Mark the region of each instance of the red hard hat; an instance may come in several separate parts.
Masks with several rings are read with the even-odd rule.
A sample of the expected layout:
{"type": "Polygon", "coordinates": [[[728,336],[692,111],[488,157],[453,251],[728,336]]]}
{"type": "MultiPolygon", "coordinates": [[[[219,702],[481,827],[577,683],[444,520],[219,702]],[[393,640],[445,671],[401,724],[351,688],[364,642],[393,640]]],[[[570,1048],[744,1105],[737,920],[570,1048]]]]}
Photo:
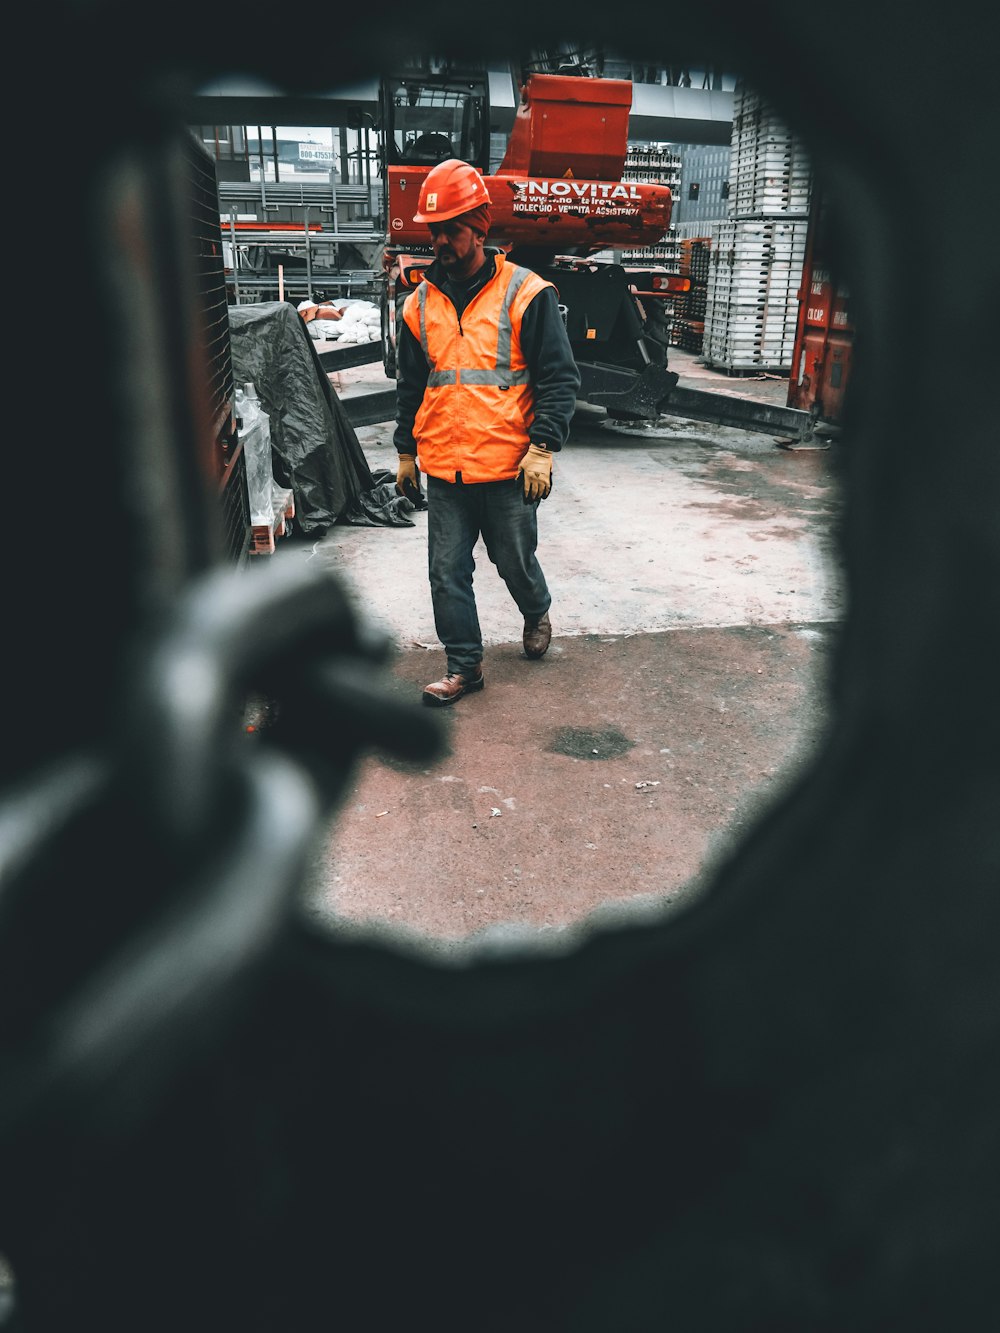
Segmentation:
{"type": "Polygon", "coordinates": [[[475,168],[462,160],[451,158],[433,167],[424,179],[419,194],[418,209],[413,218],[414,222],[427,224],[449,220],[491,202],[484,180],[475,168]]]}

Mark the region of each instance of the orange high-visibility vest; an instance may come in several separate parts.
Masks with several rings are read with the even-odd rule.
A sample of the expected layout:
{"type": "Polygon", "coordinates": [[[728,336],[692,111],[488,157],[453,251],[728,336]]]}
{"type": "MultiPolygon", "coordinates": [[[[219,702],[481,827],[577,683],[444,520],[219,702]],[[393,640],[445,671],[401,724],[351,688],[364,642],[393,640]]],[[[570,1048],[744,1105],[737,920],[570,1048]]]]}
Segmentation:
{"type": "Polygon", "coordinates": [[[403,316],[411,332],[419,340],[429,367],[427,386],[412,429],[422,472],[454,483],[458,472],[467,484],[515,478],[530,441],[529,434],[534,415],[534,396],[521,346],[520,333],[524,309],[539,291],[553,284],[499,256],[495,276],[474,296],[459,320],[454,304],[431,282],[423,280],[403,305],[403,316]]]}

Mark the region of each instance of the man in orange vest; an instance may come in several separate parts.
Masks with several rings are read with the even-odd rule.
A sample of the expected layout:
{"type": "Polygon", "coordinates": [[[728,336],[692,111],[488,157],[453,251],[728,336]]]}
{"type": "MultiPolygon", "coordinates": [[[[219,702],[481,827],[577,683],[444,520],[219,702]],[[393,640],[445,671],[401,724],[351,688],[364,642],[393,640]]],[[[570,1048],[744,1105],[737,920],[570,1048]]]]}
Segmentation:
{"type": "Polygon", "coordinates": [[[394,440],[399,456],[397,484],[404,494],[418,485],[419,470],[427,477],[429,575],[436,630],[447,654],[447,674],[424,689],[423,703],[443,707],[484,686],[482,638],[473,588],[474,548],[479,537],[523,616],[523,648],[527,658],[542,658],[551,641],[550,593],[536,554],[538,504],[551,492],[553,456],[568,438],[580,378],[552,284],[484,245],[490,226],[490,198],[481,174],[465,162],[451,158],[430,170],[423,183],[414,220],[428,225],[436,258],[406,301],[397,325],[397,410],[394,440]]]}

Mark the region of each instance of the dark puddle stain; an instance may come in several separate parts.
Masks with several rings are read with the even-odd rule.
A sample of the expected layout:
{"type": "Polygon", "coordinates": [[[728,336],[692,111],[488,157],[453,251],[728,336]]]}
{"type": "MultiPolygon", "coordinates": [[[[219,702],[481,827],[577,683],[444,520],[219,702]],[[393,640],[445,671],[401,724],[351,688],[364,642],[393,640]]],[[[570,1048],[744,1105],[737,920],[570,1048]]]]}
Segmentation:
{"type": "Polygon", "coordinates": [[[815,494],[816,489],[827,484],[828,479],[805,466],[793,470],[783,465],[783,456],[754,458],[752,467],[732,466],[725,457],[716,455],[705,459],[704,471],[691,479],[704,481],[722,491],[752,502],[769,503],[777,509],[786,509],[790,506],[815,510],[829,511],[836,502],[833,494],[815,494]]]}
{"type": "Polygon", "coordinates": [[[561,729],[556,733],[548,751],[576,758],[598,760],[618,757],[633,748],[634,744],[617,729],[607,729],[596,731],[568,727],[561,729]]]}

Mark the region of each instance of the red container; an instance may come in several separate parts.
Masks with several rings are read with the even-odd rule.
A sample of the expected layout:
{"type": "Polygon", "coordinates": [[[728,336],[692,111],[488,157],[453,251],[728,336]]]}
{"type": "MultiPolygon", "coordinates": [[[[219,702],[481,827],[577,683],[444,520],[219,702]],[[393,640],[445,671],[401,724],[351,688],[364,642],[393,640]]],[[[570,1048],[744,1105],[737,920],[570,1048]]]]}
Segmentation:
{"type": "Polygon", "coordinates": [[[832,423],[841,419],[851,369],[854,335],[849,312],[849,294],[843,283],[834,283],[824,254],[823,201],[816,197],[811,211],[802,281],[798,295],[799,308],[787,406],[814,412],[818,419],[832,423]]]}

